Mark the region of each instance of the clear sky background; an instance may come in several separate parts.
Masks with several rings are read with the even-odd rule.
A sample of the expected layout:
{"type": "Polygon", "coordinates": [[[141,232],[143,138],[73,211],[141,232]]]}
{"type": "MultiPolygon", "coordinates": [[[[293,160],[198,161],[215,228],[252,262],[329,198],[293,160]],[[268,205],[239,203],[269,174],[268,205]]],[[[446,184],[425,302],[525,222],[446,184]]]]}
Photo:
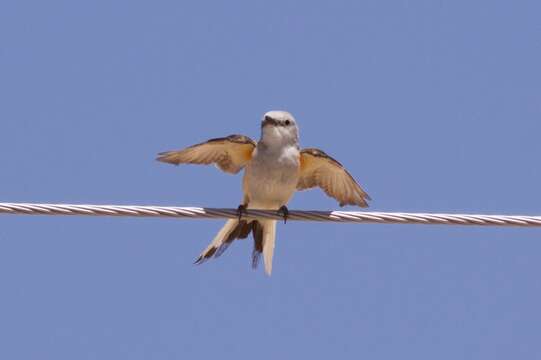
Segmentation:
{"type": "MultiPolygon", "coordinates": [[[[319,147],[342,162],[372,196],[371,210],[392,211],[541,214],[541,26],[539,1],[213,1],[46,1],[2,0],[0,10],[0,201],[133,204],[232,207],[239,205],[241,177],[224,174],[212,167],[187,166],[175,167],[153,161],[157,152],[180,148],[211,138],[239,133],[258,139],[261,115],[271,109],[287,109],[299,122],[302,146],[319,147]]],[[[237,242],[219,259],[197,267],[191,264],[223,224],[221,220],[198,220],[0,216],[0,359],[181,359],[194,358],[321,359],[532,359],[541,357],[541,229],[293,223],[279,225],[273,277],[250,269],[251,241],[237,242]]],[[[339,206],[317,189],[297,194],[289,205],[293,209],[335,209],[339,206]]]]}

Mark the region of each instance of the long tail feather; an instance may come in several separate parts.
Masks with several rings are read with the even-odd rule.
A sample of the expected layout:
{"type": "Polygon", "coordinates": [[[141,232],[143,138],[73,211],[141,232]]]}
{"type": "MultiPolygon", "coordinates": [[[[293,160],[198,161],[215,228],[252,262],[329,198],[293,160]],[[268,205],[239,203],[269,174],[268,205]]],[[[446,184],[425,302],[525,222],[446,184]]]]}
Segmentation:
{"type": "Polygon", "coordinates": [[[270,276],[272,272],[272,263],[275,244],[276,224],[276,220],[254,220],[250,222],[243,220],[232,219],[228,220],[209,245],[204,249],[196,260],[194,264],[200,264],[213,257],[219,257],[229,246],[236,238],[245,239],[252,231],[254,238],[254,248],[252,254],[252,267],[256,268],[259,262],[260,257],[262,253],[266,273],[270,276]]]}
{"type": "Polygon", "coordinates": [[[275,244],[276,226],[276,220],[260,220],[261,224],[263,228],[263,258],[265,267],[265,271],[269,277],[272,272],[272,263],[275,244]]]}
{"type": "Polygon", "coordinates": [[[203,250],[199,257],[196,259],[195,264],[200,264],[211,258],[213,256],[220,256],[227,248],[236,237],[236,236],[240,231],[239,221],[236,219],[230,219],[225,224],[205,250],[203,250]]]}
{"type": "Polygon", "coordinates": [[[255,220],[252,224],[253,224],[252,229],[254,240],[254,247],[252,253],[252,269],[256,269],[259,263],[260,256],[263,251],[263,228],[259,222],[259,221],[255,220]]]}

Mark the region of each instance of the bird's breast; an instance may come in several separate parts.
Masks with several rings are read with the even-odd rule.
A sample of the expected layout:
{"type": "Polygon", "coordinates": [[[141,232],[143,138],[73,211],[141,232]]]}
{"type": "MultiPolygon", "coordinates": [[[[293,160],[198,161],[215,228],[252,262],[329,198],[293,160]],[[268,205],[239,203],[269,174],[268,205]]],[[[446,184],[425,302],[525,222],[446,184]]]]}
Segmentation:
{"type": "Polygon", "coordinates": [[[245,190],[248,194],[249,198],[258,203],[272,203],[274,207],[284,205],[295,192],[299,176],[300,166],[300,155],[297,147],[291,147],[275,153],[256,150],[252,159],[246,167],[244,183],[245,185],[245,190]]]}

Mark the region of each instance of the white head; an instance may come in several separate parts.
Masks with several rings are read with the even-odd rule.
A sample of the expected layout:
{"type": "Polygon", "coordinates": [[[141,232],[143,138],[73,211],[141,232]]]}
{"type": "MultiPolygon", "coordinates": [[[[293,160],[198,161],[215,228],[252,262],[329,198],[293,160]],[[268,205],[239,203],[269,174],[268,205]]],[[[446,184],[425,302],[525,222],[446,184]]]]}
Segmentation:
{"type": "Polygon", "coordinates": [[[298,144],[298,130],[296,122],[293,116],[289,112],[283,111],[268,111],[263,117],[261,125],[261,137],[260,142],[267,146],[281,146],[298,144]]]}

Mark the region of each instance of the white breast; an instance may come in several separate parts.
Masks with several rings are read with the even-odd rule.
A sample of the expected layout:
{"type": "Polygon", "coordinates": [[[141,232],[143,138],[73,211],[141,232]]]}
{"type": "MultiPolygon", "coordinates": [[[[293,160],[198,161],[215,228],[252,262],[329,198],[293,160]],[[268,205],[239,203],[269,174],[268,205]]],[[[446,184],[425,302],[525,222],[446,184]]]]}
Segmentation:
{"type": "Polygon", "coordinates": [[[245,190],[249,200],[248,208],[262,208],[277,209],[281,206],[286,204],[292,196],[295,191],[299,176],[299,161],[300,153],[296,146],[288,146],[276,151],[270,151],[263,149],[256,149],[251,161],[246,167],[244,180],[245,190]]]}

